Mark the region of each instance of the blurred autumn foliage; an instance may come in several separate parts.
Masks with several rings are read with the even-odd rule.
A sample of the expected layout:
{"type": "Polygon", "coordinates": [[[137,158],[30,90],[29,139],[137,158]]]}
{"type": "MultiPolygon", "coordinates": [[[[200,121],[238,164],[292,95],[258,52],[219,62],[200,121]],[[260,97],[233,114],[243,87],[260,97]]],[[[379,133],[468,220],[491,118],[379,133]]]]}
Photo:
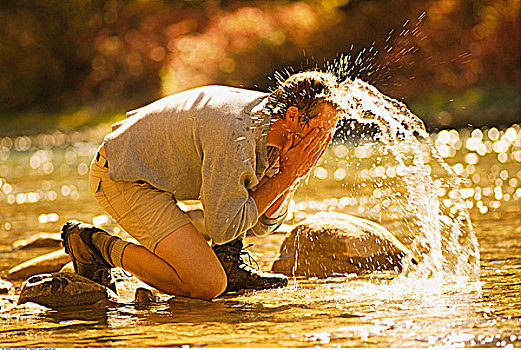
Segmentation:
{"type": "Polygon", "coordinates": [[[259,1],[177,0],[2,0],[0,11],[0,117],[33,110],[54,111],[85,105],[134,108],[161,96],[204,84],[225,84],[265,90],[275,85],[274,73],[316,67],[333,70],[342,77],[360,76],[391,96],[413,104],[416,112],[436,126],[458,125],[470,121],[475,124],[518,121],[521,105],[520,0],[375,0],[259,1]]]}

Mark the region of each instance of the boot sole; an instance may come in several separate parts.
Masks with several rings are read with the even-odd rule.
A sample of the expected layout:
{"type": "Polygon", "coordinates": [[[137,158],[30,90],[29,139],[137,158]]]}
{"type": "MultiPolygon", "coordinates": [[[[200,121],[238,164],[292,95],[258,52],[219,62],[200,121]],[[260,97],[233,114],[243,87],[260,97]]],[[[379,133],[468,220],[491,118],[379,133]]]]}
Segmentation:
{"type": "Polygon", "coordinates": [[[231,287],[226,289],[225,292],[226,293],[236,292],[242,290],[246,291],[257,290],[261,290],[281,288],[288,286],[288,279],[281,277],[271,277],[278,280],[274,281],[269,281],[269,282],[265,280],[264,283],[260,283],[255,285],[249,285],[239,282],[232,283],[231,287]]]}

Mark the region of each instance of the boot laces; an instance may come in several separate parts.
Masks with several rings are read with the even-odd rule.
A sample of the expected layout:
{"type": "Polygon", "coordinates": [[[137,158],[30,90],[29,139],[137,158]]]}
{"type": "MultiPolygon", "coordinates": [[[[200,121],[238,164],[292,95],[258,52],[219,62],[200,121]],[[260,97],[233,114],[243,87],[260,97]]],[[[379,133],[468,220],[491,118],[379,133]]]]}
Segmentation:
{"type": "Polygon", "coordinates": [[[260,266],[256,260],[253,257],[250,251],[246,250],[249,248],[255,245],[251,243],[246,246],[241,248],[235,247],[228,247],[228,256],[230,260],[238,261],[239,265],[243,264],[252,268],[255,268],[253,264],[254,262],[258,270],[260,270],[260,266]],[[248,260],[248,264],[243,258],[243,256],[247,256],[248,260]]]}
{"type": "MultiPolygon", "coordinates": [[[[253,266],[252,261],[254,262],[258,270],[260,270],[260,266],[256,260],[253,257],[250,251],[246,250],[249,248],[255,245],[252,243],[251,243],[249,244],[241,249],[240,248],[240,252],[239,252],[241,256],[247,256],[248,258],[248,266],[249,264],[252,268],[253,266]]],[[[243,261],[245,264],[244,260],[243,258],[243,261]]]]}

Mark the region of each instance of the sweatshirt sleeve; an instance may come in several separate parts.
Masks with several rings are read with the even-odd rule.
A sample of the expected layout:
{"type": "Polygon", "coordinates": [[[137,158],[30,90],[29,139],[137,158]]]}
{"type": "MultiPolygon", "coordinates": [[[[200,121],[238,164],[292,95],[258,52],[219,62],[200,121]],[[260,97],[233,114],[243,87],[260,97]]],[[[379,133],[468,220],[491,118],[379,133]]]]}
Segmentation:
{"type": "Polygon", "coordinates": [[[227,138],[216,137],[212,146],[205,149],[202,161],[202,175],[201,200],[205,213],[205,226],[210,237],[215,243],[220,244],[228,242],[236,238],[257,224],[258,214],[256,203],[250,195],[248,190],[257,184],[258,180],[255,174],[255,153],[250,140],[235,135],[231,132],[227,138]]]}
{"type": "Polygon", "coordinates": [[[251,231],[255,235],[260,237],[264,237],[273,232],[281,226],[287,216],[287,212],[276,218],[269,218],[262,214],[259,218],[257,224],[253,227],[252,227],[251,231]]]}

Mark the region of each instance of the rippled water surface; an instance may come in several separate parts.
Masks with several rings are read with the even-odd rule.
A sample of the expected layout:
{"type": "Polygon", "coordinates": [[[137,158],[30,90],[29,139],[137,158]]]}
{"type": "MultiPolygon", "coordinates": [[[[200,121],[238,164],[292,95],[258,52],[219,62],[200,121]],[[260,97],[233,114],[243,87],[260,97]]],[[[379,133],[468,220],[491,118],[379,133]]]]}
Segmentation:
{"type": "MultiPolygon", "coordinates": [[[[291,278],[288,288],[227,296],[208,302],[162,296],[161,303],[135,304],[129,298],[106,304],[52,310],[32,304],[16,305],[17,293],[1,296],[0,341],[1,346],[154,347],[180,346],[305,347],[336,347],[521,346],[521,127],[514,125],[501,131],[496,128],[439,132],[430,137],[441,155],[457,174],[467,179],[460,192],[469,211],[480,245],[480,277],[478,282],[454,282],[449,285],[435,279],[411,279],[388,273],[358,276],[350,275],[321,279],[291,278]]],[[[10,268],[24,261],[53,250],[45,248],[15,251],[10,249],[12,241],[40,232],[58,232],[64,222],[73,218],[100,225],[119,234],[119,229],[105,214],[90,195],[87,180],[88,165],[108,127],[101,127],[68,134],[57,132],[25,137],[0,137],[0,273],[3,277],[10,268]]],[[[324,211],[336,211],[372,219],[385,226],[406,244],[411,244],[415,233],[407,224],[407,214],[387,198],[386,187],[375,193],[376,185],[399,177],[401,168],[381,157],[371,144],[353,140],[332,145],[306,184],[297,194],[289,224],[294,224],[309,214],[324,211]]],[[[269,269],[278,252],[284,234],[275,234],[265,238],[247,237],[247,243],[253,241],[252,254],[265,270],[269,269]]],[[[452,198],[451,190],[439,185],[439,198],[452,198]]],[[[432,164],[432,175],[436,182],[437,167],[432,164]]],[[[133,285],[126,290],[131,296],[133,285]]]]}

